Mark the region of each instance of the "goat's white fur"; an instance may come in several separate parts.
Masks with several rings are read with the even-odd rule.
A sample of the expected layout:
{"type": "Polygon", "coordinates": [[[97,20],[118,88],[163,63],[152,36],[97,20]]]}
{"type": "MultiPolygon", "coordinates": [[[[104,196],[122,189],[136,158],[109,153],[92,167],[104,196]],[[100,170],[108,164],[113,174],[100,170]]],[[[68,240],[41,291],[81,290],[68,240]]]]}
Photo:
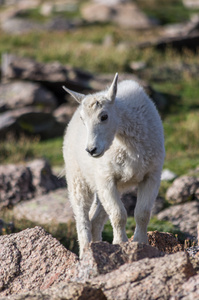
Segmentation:
{"type": "Polygon", "coordinates": [[[117,73],[111,87],[107,90],[87,96],[73,92],[64,87],[77,101],[81,103],[70,122],[65,134],[63,150],[70,201],[75,215],[81,257],[91,241],[98,241],[102,239],[101,234],[108,216],[113,228],[114,244],[128,241],[125,229],[127,214],[120,197],[120,193],[130,189],[131,185],[138,185],[138,191],[135,215],[136,227],[134,237],[134,241],[147,243],[147,227],[150,217],[151,210],[158,193],[162,168],[165,154],[163,129],[161,120],[155,106],[138,83],[129,80],[123,81],[117,85],[117,73]]]}

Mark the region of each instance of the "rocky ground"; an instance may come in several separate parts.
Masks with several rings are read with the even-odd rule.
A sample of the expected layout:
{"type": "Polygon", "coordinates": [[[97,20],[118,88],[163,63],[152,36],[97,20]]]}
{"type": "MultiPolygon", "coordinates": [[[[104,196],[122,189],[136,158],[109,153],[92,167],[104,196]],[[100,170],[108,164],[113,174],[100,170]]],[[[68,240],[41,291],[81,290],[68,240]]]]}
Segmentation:
{"type": "MultiPolygon", "coordinates": [[[[0,299],[149,299],[199,299],[199,171],[198,167],[182,176],[178,176],[168,170],[163,170],[162,181],[164,192],[157,197],[152,214],[158,224],[166,222],[171,225],[176,235],[166,232],[148,231],[149,246],[132,242],[133,228],[128,228],[129,242],[119,245],[113,245],[107,242],[92,243],[82,259],[78,260],[78,247],[73,213],[68,198],[67,186],[60,168],[58,172],[46,159],[32,159],[34,160],[0,165],[0,299]]],[[[147,16],[140,8],[137,1],[118,0],[104,1],[88,1],[79,6],[79,1],[48,1],[0,0],[0,33],[14,38],[13,43],[20,43],[17,37],[42,32],[54,33],[67,32],[83,27],[110,23],[125,30],[136,31],[138,39],[122,41],[114,44],[114,34],[103,36],[103,51],[114,46],[119,52],[134,47],[140,52],[144,49],[154,49],[164,51],[168,46],[182,52],[185,47],[195,52],[199,44],[199,15],[193,15],[190,20],[179,24],[161,25],[158,19],[147,16]],[[73,18],[67,16],[75,13],[73,18]]],[[[95,92],[105,88],[113,80],[113,74],[96,74],[58,62],[43,62],[32,57],[2,52],[0,76],[0,144],[15,136],[13,142],[22,136],[46,140],[63,135],[65,128],[77,106],[61,87],[66,84],[68,88],[84,93],[95,92]]],[[[131,73],[120,73],[119,79],[134,79],[142,85],[162,114],[171,109],[172,90],[166,88],[166,94],[158,91],[145,78],[149,78],[155,82],[182,78],[186,72],[187,82],[198,75],[199,63],[169,62],[165,60],[154,70],[147,67],[144,61],[133,61],[126,67],[131,73]]],[[[133,217],[136,203],[136,187],[121,197],[129,217],[133,217]]],[[[182,4],[192,10],[199,7],[199,1],[184,0],[182,4]]],[[[86,49],[92,48],[92,44],[85,44],[86,49]]],[[[22,45],[27,46],[27,41],[23,40],[22,45]]],[[[196,102],[191,109],[199,107],[196,102]]],[[[191,53],[187,52],[188,60],[191,53]]]]}
{"type": "MultiPolygon", "coordinates": [[[[195,247],[189,243],[181,244],[172,233],[148,232],[149,245],[140,244],[132,242],[132,238],[126,243],[119,245],[113,245],[107,242],[92,243],[82,260],[78,261],[78,256],[67,249],[41,227],[36,227],[13,234],[5,235],[7,231],[13,232],[14,223],[7,224],[1,219],[0,230],[4,235],[0,236],[0,299],[133,299],[175,299],[192,299],[199,296],[198,292],[199,272],[199,247],[196,246],[197,228],[199,212],[199,200],[198,195],[199,177],[183,176],[175,179],[167,192],[167,197],[177,202],[168,208],[160,208],[157,201],[158,209],[156,215],[158,219],[169,220],[193,242],[195,238],[195,247]]],[[[30,163],[19,165],[8,165],[0,167],[0,184],[1,194],[0,203],[2,208],[11,207],[12,217],[15,221],[21,222],[25,219],[35,224],[45,225],[50,223],[53,228],[63,224],[67,225],[61,230],[65,230],[68,240],[76,238],[72,234],[75,229],[73,214],[67,198],[67,188],[64,180],[58,178],[45,161],[37,160],[30,163]]],[[[131,207],[126,205],[128,214],[133,214],[132,206],[136,204],[136,189],[133,192],[123,196],[123,201],[131,202],[131,207]]]]}
{"type": "Polygon", "coordinates": [[[120,245],[112,245],[104,242],[92,243],[80,262],[77,256],[65,248],[54,238],[40,227],[35,228],[25,230],[19,233],[0,237],[0,245],[1,274],[0,283],[0,299],[141,299],[193,299],[198,297],[199,269],[199,259],[198,255],[193,257],[182,251],[181,247],[177,241],[173,236],[166,234],[149,233],[149,240],[155,241],[155,247],[153,246],[135,243],[130,241],[120,245]],[[170,248],[168,252],[168,244],[170,244],[170,248]]]}

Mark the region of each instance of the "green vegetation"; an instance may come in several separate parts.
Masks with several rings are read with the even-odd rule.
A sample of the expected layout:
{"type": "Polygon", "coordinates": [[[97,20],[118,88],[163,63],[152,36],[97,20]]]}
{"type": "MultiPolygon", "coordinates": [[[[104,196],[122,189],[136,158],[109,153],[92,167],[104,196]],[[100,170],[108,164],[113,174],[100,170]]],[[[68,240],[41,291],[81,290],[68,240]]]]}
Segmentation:
{"type": "Polygon", "coordinates": [[[161,91],[170,91],[174,92],[180,96],[179,100],[171,105],[171,113],[167,114],[164,119],[165,142],[166,152],[165,167],[170,169],[179,175],[183,174],[194,168],[199,165],[199,95],[199,83],[198,79],[193,79],[188,81],[184,80],[177,82],[166,82],[165,84],[157,85],[155,86],[161,91]]]}
{"type": "MultiPolygon", "coordinates": [[[[157,219],[156,217],[152,217],[148,226],[148,231],[154,231],[156,230],[160,232],[169,232],[173,234],[174,235],[178,235],[179,240],[182,241],[184,240],[183,234],[173,226],[170,222],[166,221],[162,221],[157,219]]],[[[135,227],[136,226],[135,219],[132,217],[128,217],[127,221],[126,230],[128,238],[131,238],[134,233],[135,227]]],[[[113,239],[113,236],[112,227],[109,221],[105,226],[103,233],[103,239],[111,243],[113,239]]]]}
{"type": "Polygon", "coordinates": [[[182,1],[180,0],[161,0],[161,2],[158,0],[136,0],[137,3],[142,10],[149,16],[158,20],[159,20],[160,24],[165,25],[163,24],[176,23],[183,22],[189,20],[190,14],[196,11],[194,10],[187,10],[183,5],[182,1]]]}
{"type": "Polygon", "coordinates": [[[46,158],[53,165],[59,165],[59,166],[63,165],[62,145],[63,141],[62,137],[43,141],[40,141],[40,137],[27,137],[23,135],[18,139],[14,138],[13,136],[9,136],[7,140],[0,144],[0,164],[11,163],[19,163],[19,162],[31,160],[35,158],[46,158]]]}
{"type": "Polygon", "coordinates": [[[76,232],[76,227],[74,223],[75,222],[68,222],[67,224],[63,223],[56,224],[56,223],[47,224],[45,225],[32,222],[26,219],[23,219],[19,220],[15,219],[12,213],[9,209],[5,209],[1,211],[0,216],[5,222],[5,223],[2,229],[2,234],[4,235],[5,234],[16,233],[28,228],[33,228],[36,226],[41,226],[54,237],[60,241],[66,248],[74,252],[74,253],[78,254],[79,249],[76,232]]]}
{"type": "MultiPolygon", "coordinates": [[[[78,254],[79,248],[77,240],[76,229],[75,224],[71,222],[67,224],[62,224],[56,225],[58,224],[41,225],[46,231],[50,233],[55,237],[68,249],[74,252],[74,253],[78,254]]],[[[2,234],[6,234],[15,233],[19,232],[27,228],[32,228],[39,225],[25,219],[19,220],[15,220],[11,213],[10,215],[9,210],[5,210],[0,214],[3,215],[3,219],[8,223],[3,227],[2,234]],[[10,221],[14,223],[14,228],[11,224],[10,221]]],[[[182,233],[173,226],[170,222],[166,221],[161,221],[154,217],[150,221],[148,228],[148,231],[154,231],[156,230],[160,232],[169,232],[176,236],[177,235],[179,240],[183,243],[185,239],[182,233]]],[[[113,239],[113,233],[111,225],[109,221],[105,226],[102,236],[103,236],[103,240],[111,243],[113,239]]],[[[128,238],[131,238],[134,233],[135,227],[135,221],[133,217],[129,217],[127,220],[126,230],[128,238]]]]}
{"type": "Polygon", "coordinates": [[[20,11],[17,15],[20,17],[30,20],[43,23],[49,21],[52,17],[56,17],[57,16],[69,19],[80,17],[80,14],[79,5],[71,2],[71,3],[62,4],[60,8],[62,9],[59,9],[59,5],[56,5],[56,3],[52,6],[52,10],[50,10],[46,17],[45,13],[43,14],[39,13],[41,12],[41,6],[35,7],[37,8],[32,8],[20,11]],[[62,8],[63,5],[63,10],[62,8]]]}

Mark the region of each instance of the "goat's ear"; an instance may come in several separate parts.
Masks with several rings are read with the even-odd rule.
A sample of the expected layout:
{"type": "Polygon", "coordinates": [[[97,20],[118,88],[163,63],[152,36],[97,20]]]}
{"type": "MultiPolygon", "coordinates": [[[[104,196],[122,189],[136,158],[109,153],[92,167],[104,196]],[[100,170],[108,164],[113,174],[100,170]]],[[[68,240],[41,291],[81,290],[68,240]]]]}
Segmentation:
{"type": "Polygon", "coordinates": [[[72,91],[64,86],[62,86],[64,90],[70,94],[78,103],[82,103],[81,102],[85,96],[86,95],[82,94],[72,91]]]}
{"type": "Polygon", "coordinates": [[[115,99],[117,92],[117,87],[118,73],[116,73],[113,81],[107,93],[107,95],[108,99],[109,99],[113,102],[115,99]]]}

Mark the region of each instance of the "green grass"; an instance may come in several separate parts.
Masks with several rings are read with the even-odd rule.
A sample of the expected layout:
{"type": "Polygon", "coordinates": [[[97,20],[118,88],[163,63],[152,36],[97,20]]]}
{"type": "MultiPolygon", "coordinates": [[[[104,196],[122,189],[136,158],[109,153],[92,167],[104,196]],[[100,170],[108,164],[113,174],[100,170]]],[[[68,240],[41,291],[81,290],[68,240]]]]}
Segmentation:
{"type": "Polygon", "coordinates": [[[191,13],[199,11],[196,9],[186,9],[183,4],[181,0],[160,0],[162,1],[156,0],[137,0],[135,1],[138,5],[148,16],[156,19],[159,20],[160,24],[162,25],[183,22],[189,20],[191,13]]]}
{"type": "Polygon", "coordinates": [[[5,223],[3,227],[2,232],[3,235],[13,233],[17,233],[28,228],[33,228],[36,226],[40,226],[42,227],[54,237],[69,250],[77,254],[78,254],[79,250],[76,231],[76,227],[74,222],[62,223],[57,224],[53,223],[47,224],[43,224],[35,223],[25,219],[18,220],[13,217],[12,211],[7,210],[9,209],[5,209],[0,212],[0,218],[2,218],[3,219],[5,223]],[[9,224],[14,224],[14,226],[9,224]]]}
{"type": "MultiPolygon", "coordinates": [[[[80,5],[72,4],[72,2],[68,4],[66,2],[65,6],[66,7],[60,10],[62,11],[57,10],[56,3],[52,3],[52,11],[46,16],[41,13],[41,6],[35,7],[37,8],[32,8],[23,10],[18,13],[18,17],[20,17],[25,19],[32,20],[38,22],[44,23],[48,21],[53,17],[60,17],[68,19],[71,19],[81,17],[80,10],[80,5]]],[[[45,2],[43,1],[42,1],[43,3],[45,2]]],[[[80,4],[82,2],[81,0],[80,4]]]]}
{"type": "Polygon", "coordinates": [[[0,143],[0,164],[11,163],[18,163],[31,160],[35,158],[45,158],[53,165],[59,166],[63,165],[63,160],[62,149],[63,139],[62,137],[58,138],[51,139],[43,141],[40,141],[39,137],[28,137],[23,135],[18,139],[12,136],[9,136],[8,139],[0,143]]]}
{"type": "MultiPolygon", "coordinates": [[[[54,224],[42,225],[42,227],[54,237],[55,237],[68,249],[77,254],[78,254],[79,250],[77,239],[76,228],[74,223],[69,223],[67,224],[58,224],[60,225],[54,224]]],[[[27,228],[32,228],[36,226],[40,226],[40,225],[30,221],[26,220],[27,219],[16,220],[12,214],[9,210],[4,210],[0,215],[0,217],[4,219],[7,223],[2,230],[4,234],[16,233],[21,231],[27,228]],[[11,220],[14,224],[14,228],[11,229],[12,226],[8,225],[11,220]]],[[[179,239],[183,244],[184,240],[184,235],[177,229],[168,221],[161,221],[154,217],[150,219],[150,222],[148,227],[148,231],[152,231],[157,230],[160,232],[169,232],[175,234],[173,235],[178,235],[179,239]]],[[[103,232],[102,237],[103,235],[103,241],[108,241],[106,242],[112,243],[113,237],[113,229],[109,221],[105,226],[103,232]]],[[[128,238],[131,238],[134,233],[136,224],[134,217],[128,217],[127,221],[126,230],[128,238]]]]}
{"type": "Polygon", "coordinates": [[[164,118],[165,145],[166,151],[165,168],[168,168],[173,171],[179,175],[187,173],[189,170],[194,168],[199,165],[199,80],[194,78],[191,80],[182,80],[178,82],[168,82],[154,85],[156,88],[162,92],[171,91],[180,96],[176,103],[171,103],[170,112],[164,118]]]}
{"type": "Polygon", "coordinates": [[[38,156],[45,158],[50,161],[52,165],[57,166],[57,165],[62,166],[64,162],[63,159],[62,149],[63,143],[63,138],[61,137],[57,138],[48,140],[42,141],[36,145],[34,149],[37,156],[40,157],[38,156]]]}
{"type": "Polygon", "coordinates": [[[22,10],[17,14],[17,18],[18,17],[26,19],[40,23],[43,23],[47,21],[49,19],[41,14],[40,13],[40,7],[35,7],[37,8],[25,9],[27,10],[22,10]]]}
{"type": "MultiPolygon", "coordinates": [[[[182,242],[183,242],[183,234],[176,228],[175,228],[173,224],[167,221],[158,220],[156,217],[152,217],[149,223],[148,227],[148,231],[154,231],[156,230],[160,232],[169,232],[174,234],[175,235],[177,234],[182,242]]],[[[128,217],[126,227],[126,231],[128,238],[131,238],[134,233],[136,224],[135,221],[136,220],[132,217],[128,217]]],[[[104,228],[103,235],[103,240],[105,240],[111,243],[113,239],[113,236],[112,227],[109,221],[105,226],[104,228]]]]}

